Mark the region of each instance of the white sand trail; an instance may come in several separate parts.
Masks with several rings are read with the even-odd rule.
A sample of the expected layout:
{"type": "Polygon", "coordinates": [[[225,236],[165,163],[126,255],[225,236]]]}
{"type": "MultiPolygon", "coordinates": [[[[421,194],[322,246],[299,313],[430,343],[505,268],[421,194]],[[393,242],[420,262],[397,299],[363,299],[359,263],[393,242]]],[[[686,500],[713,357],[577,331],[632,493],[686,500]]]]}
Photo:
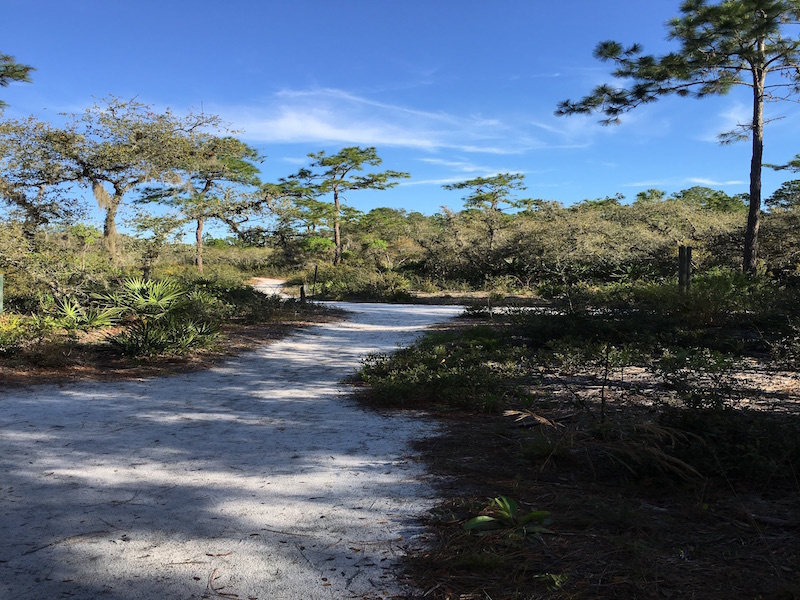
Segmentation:
{"type": "Polygon", "coordinates": [[[357,369],[366,353],[391,351],[415,338],[429,324],[446,320],[459,312],[459,307],[362,304],[339,305],[353,312],[348,321],[312,327],[207,371],[138,381],[85,383],[0,390],[0,599],[143,599],[226,598],[290,599],[387,598],[409,593],[397,579],[397,556],[418,531],[413,520],[431,506],[433,493],[419,465],[408,454],[409,441],[433,433],[433,425],[423,419],[404,416],[383,417],[354,405],[340,380],[357,369]]]}

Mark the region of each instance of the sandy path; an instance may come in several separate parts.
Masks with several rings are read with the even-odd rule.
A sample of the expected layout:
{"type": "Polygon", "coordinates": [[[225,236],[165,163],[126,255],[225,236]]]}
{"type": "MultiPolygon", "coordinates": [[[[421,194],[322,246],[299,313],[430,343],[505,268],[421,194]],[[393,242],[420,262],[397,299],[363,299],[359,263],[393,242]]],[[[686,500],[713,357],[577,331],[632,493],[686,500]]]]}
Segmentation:
{"type": "Polygon", "coordinates": [[[340,379],[358,367],[365,353],[391,350],[414,339],[426,326],[455,316],[457,307],[360,304],[342,306],[355,312],[347,322],[314,327],[206,372],[129,382],[42,386],[0,392],[0,596],[3,600],[52,598],[167,599],[201,598],[278,599],[385,598],[405,592],[396,579],[396,555],[415,540],[413,518],[430,507],[432,493],[419,466],[407,455],[409,440],[433,431],[423,419],[382,417],[353,405],[340,379]]]}

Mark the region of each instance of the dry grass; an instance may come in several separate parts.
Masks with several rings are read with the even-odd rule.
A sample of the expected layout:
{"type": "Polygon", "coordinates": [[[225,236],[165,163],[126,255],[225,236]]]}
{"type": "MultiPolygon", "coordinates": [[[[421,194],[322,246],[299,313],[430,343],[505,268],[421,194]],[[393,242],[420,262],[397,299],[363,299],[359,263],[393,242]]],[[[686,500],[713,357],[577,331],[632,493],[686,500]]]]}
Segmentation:
{"type": "MultiPolygon", "coordinates": [[[[542,402],[533,409],[500,415],[452,413],[438,415],[445,427],[442,436],[420,442],[418,448],[434,477],[443,500],[428,521],[429,548],[408,557],[408,576],[425,594],[421,597],[438,600],[565,598],[800,599],[800,476],[746,481],[699,474],[694,467],[662,449],[690,434],[653,422],[654,408],[626,391],[606,395],[607,420],[598,424],[598,391],[588,377],[580,387],[574,377],[563,380],[551,375],[539,392],[542,402]],[[551,514],[550,534],[523,537],[507,531],[481,535],[464,530],[464,523],[500,494],[514,498],[527,510],[548,510],[551,514]],[[583,395],[583,403],[574,403],[575,392],[583,395]]],[[[762,390],[762,397],[751,396],[751,402],[767,411],[779,410],[788,419],[797,419],[800,406],[794,374],[762,374],[760,383],[751,381],[751,391],[762,390]]]]}

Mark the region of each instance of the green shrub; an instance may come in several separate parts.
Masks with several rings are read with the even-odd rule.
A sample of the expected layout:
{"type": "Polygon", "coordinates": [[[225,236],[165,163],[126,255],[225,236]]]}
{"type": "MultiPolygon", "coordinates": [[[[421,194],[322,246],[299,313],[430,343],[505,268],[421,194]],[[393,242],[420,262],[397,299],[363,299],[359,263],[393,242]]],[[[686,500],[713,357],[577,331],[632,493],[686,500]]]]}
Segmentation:
{"type": "Polygon", "coordinates": [[[786,368],[796,370],[800,367],[800,325],[798,325],[797,319],[789,318],[786,325],[785,329],[770,346],[770,352],[773,359],[777,365],[786,368]]]}
{"type": "Polygon", "coordinates": [[[415,346],[390,355],[372,355],[365,359],[360,378],[372,387],[371,397],[382,404],[403,406],[432,404],[441,407],[457,407],[486,412],[498,412],[509,404],[519,382],[529,376],[531,369],[529,354],[525,348],[515,346],[508,337],[487,327],[479,327],[460,333],[434,333],[427,336],[415,346]]]}
{"type": "Polygon", "coordinates": [[[125,280],[117,290],[100,296],[109,308],[118,311],[125,325],[123,331],[108,340],[125,354],[137,356],[153,356],[163,354],[183,354],[192,349],[210,346],[219,334],[219,319],[214,310],[216,299],[201,291],[188,289],[175,280],[148,280],[133,278],[125,280]]]}
{"type": "Polygon", "coordinates": [[[674,445],[670,451],[676,458],[686,461],[706,476],[723,475],[732,480],[756,482],[763,486],[782,478],[796,487],[797,468],[800,463],[800,419],[797,414],[778,413],[758,410],[740,409],[722,411],[712,410],[689,411],[680,408],[664,409],[659,416],[659,423],[690,434],[682,443],[674,445]]]}
{"type": "Polygon", "coordinates": [[[195,321],[184,316],[172,314],[159,319],[138,319],[129,324],[122,332],[110,338],[109,342],[124,354],[135,356],[154,356],[166,354],[181,355],[193,350],[210,347],[216,339],[219,333],[219,328],[214,324],[195,321]]]}
{"type": "MultiPolygon", "coordinates": [[[[411,282],[402,275],[394,271],[377,271],[367,268],[354,267],[347,265],[340,265],[336,267],[327,267],[319,268],[317,272],[316,297],[340,300],[365,300],[406,301],[410,299],[411,282]]],[[[303,275],[296,283],[305,283],[308,287],[313,281],[313,270],[303,275]]]]}
{"type": "Polygon", "coordinates": [[[684,406],[692,409],[711,410],[720,410],[732,408],[738,403],[740,387],[734,377],[734,373],[742,368],[742,362],[735,357],[705,348],[674,348],[664,350],[662,356],[655,361],[653,366],[656,372],[668,383],[684,406]]]}
{"type": "Polygon", "coordinates": [[[6,313],[0,315],[0,354],[13,354],[21,348],[28,339],[31,333],[28,319],[19,315],[6,313]]]}

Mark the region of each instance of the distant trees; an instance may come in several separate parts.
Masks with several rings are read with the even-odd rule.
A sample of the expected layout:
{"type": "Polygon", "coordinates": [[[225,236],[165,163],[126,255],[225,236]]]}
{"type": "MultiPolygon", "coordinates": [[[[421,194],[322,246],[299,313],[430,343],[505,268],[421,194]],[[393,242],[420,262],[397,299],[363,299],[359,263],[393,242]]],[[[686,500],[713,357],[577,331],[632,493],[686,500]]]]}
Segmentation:
{"type": "MultiPolygon", "coordinates": [[[[406,290],[412,277],[421,282],[490,287],[498,285],[557,290],[567,287],[641,278],[668,278],[674,275],[676,246],[691,243],[697,267],[730,266],[736,262],[733,241],[744,232],[742,215],[749,210],[749,198],[698,185],[669,195],[659,189],[642,190],[631,204],[620,194],[585,200],[567,208],[555,201],[517,197],[525,188],[523,174],[503,173],[447,184],[444,189],[462,192],[463,210],[444,210],[431,216],[383,207],[364,213],[346,204],[352,190],[391,188],[408,173],[370,168],[383,164],[375,148],[346,147],[333,154],[311,152],[309,166],[273,184],[259,181],[258,151],[227,133],[217,117],[206,114],[159,112],[136,102],[109,97],[81,113],[68,115],[63,127],[30,119],[0,121],[0,197],[10,218],[0,224],[7,241],[0,245],[0,265],[18,273],[37,270],[37,281],[51,280],[55,298],[74,285],[66,267],[58,273],[56,245],[45,243],[54,231],[77,250],[71,269],[88,278],[92,269],[108,269],[107,257],[119,258],[116,221],[124,207],[156,206],[125,222],[136,238],[123,266],[138,263],[147,278],[160,258],[171,253],[169,241],[183,235],[187,223],[194,223],[194,257],[198,270],[203,273],[207,223],[214,219],[236,235],[235,246],[259,246],[259,256],[269,255],[272,266],[302,268],[322,262],[334,263],[327,271],[345,279],[357,272],[374,274],[363,280],[387,289],[406,290]],[[77,223],[87,201],[76,191],[89,188],[104,213],[103,241],[106,253],[91,252],[99,233],[77,223]]],[[[793,209],[800,197],[800,183],[787,181],[766,203],[775,209],[768,214],[762,256],[767,268],[785,278],[796,277],[799,241],[794,233],[797,218],[793,209]]],[[[778,168],[800,171],[800,158],[778,168]]]]}
{"type": "Polygon", "coordinates": [[[486,250],[490,253],[494,251],[496,237],[502,225],[502,209],[517,208],[521,205],[512,195],[515,191],[527,189],[523,183],[524,175],[520,174],[501,173],[490,177],[479,177],[452,184],[442,185],[445,190],[470,190],[462,199],[466,211],[477,211],[481,216],[486,229],[486,250]]]}
{"type": "MultiPolygon", "coordinates": [[[[479,210],[467,209],[457,212],[445,210],[424,220],[413,228],[414,239],[423,250],[421,259],[416,262],[420,272],[439,281],[459,281],[475,286],[509,285],[522,287],[553,286],[560,288],[581,282],[588,284],[645,278],[672,278],[676,272],[677,246],[684,243],[694,246],[696,267],[736,266],[738,250],[731,245],[743,231],[741,199],[710,189],[697,187],[668,196],[659,190],[648,190],[646,195],[633,203],[623,203],[620,194],[592,199],[567,207],[553,201],[519,200],[520,209],[502,215],[502,235],[496,236],[492,252],[488,252],[486,225],[479,210]],[[738,211],[727,210],[727,201],[738,202],[738,211]]],[[[771,239],[765,255],[768,259],[772,252],[771,239]]]]}
{"type": "Polygon", "coordinates": [[[138,202],[158,202],[177,210],[184,219],[195,221],[195,263],[199,272],[203,273],[203,237],[205,223],[212,219],[219,220],[236,230],[241,222],[261,206],[261,201],[255,195],[260,184],[258,167],[252,162],[260,160],[257,151],[233,137],[219,137],[205,134],[191,137],[181,140],[187,146],[179,153],[174,167],[175,183],[146,188],[138,202]]]}
{"type": "Polygon", "coordinates": [[[148,106],[135,101],[110,97],[79,114],[69,115],[66,127],[51,136],[51,143],[76,181],[90,187],[99,206],[105,213],[103,232],[104,245],[113,259],[117,259],[117,214],[126,197],[145,183],[153,181],[174,181],[177,177],[176,171],[191,158],[188,153],[192,145],[183,142],[183,138],[191,136],[206,128],[219,127],[220,121],[217,116],[190,113],[180,118],[170,112],[156,113],[148,106]]]}
{"type": "Polygon", "coordinates": [[[43,225],[71,220],[81,212],[78,199],[67,194],[62,184],[75,179],[75,175],[62,160],[51,143],[56,134],[55,127],[30,117],[23,121],[11,120],[0,122],[0,199],[9,205],[22,224],[22,229],[27,239],[33,239],[36,230],[43,225]]]}
{"type": "Polygon", "coordinates": [[[795,179],[784,182],[764,203],[771,208],[794,208],[800,206],[800,180],[795,179]]]}
{"type": "Polygon", "coordinates": [[[310,166],[281,181],[282,194],[293,197],[297,204],[309,211],[315,211],[319,218],[330,218],[333,232],[334,252],[333,264],[338,266],[342,259],[342,246],[341,225],[345,194],[351,191],[364,189],[383,190],[397,185],[396,179],[409,177],[408,173],[389,170],[376,173],[359,174],[368,166],[379,166],[382,162],[375,148],[345,147],[336,154],[328,155],[323,151],[307,155],[312,159],[310,166]],[[333,203],[329,210],[318,204],[319,199],[329,195],[333,203]]]}
{"type": "Polygon", "coordinates": [[[716,190],[702,186],[694,186],[680,191],[672,195],[673,198],[681,202],[689,203],[706,210],[711,210],[720,212],[745,213],[748,209],[747,194],[731,196],[720,190],[716,190]]]}
{"type": "Polygon", "coordinates": [[[800,40],[789,36],[786,28],[800,24],[800,2],[796,0],[726,0],[712,5],[705,0],[685,0],[680,7],[681,16],[669,21],[669,37],[680,44],[679,50],[659,57],[643,54],[639,43],[629,46],[613,41],[600,42],[595,51],[595,58],[616,64],[612,76],[626,81],[626,87],[617,88],[607,84],[599,86],[578,102],[566,100],[559,104],[556,115],[602,113],[604,125],[618,123],[621,115],[639,106],[671,94],[701,98],[716,94],[725,94],[735,86],[745,86],[751,90],[753,104],[751,120],[738,130],[722,134],[721,141],[728,142],[750,137],[752,145],[747,225],[744,244],[743,270],[755,274],[758,254],[758,237],[761,213],[761,178],[764,134],[764,103],[771,100],[783,100],[795,97],[800,93],[800,40]]]}
{"type": "MultiPolygon", "coordinates": [[[[259,185],[256,151],[236,139],[210,133],[224,129],[218,116],[189,112],[181,117],[169,111],[156,112],[150,107],[135,101],[108,97],[81,113],[66,115],[66,124],[60,127],[39,121],[33,117],[23,121],[12,120],[0,122],[0,197],[20,220],[24,234],[32,240],[36,229],[45,224],[69,221],[82,212],[81,197],[74,192],[77,185],[90,189],[104,215],[103,244],[112,260],[118,260],[117,217],[123,204],[135,198],[141,202],[158,202],[179,211],[175,218],[166,219],[173,229],[188,219],[196,223],[196,264],[202,272],[203,225],[209,219],[217,219],[235,229],[265,202],[255,194],[259,185]]],[[[143,223],[148,223],[155,239],[164,239],[165,228],[141,215],[134,228],[141,232],[143,223]]]]}

